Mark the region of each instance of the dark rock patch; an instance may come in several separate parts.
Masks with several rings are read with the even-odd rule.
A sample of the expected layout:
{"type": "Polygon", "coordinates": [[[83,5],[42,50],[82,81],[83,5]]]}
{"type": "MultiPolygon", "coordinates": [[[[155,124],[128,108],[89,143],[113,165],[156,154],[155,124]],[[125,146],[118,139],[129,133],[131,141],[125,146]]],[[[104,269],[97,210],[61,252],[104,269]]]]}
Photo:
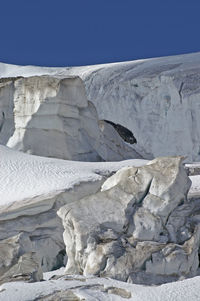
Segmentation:
{"type": "Polygon", "coordinates": [[[104,120],[104,121],[113,126],[118,133],[124,141],[128,143],[133,144],[137,143],[137,141],[133,134],[130,130],[123,126],[119,124],[117,124],[113,122],[108,120],[104,120]]]}

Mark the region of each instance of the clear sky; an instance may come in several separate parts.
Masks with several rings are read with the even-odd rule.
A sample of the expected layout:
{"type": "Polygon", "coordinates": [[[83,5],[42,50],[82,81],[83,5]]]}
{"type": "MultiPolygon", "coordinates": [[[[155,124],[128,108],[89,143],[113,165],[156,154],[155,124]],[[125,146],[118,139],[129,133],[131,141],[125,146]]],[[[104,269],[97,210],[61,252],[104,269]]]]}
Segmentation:
{"type": "Polygon", "coordinates": [[[0,62],[49,66],[66,66],[94,64],[162,56],[200,51],[200,0],[0,0],[0,62]]]}

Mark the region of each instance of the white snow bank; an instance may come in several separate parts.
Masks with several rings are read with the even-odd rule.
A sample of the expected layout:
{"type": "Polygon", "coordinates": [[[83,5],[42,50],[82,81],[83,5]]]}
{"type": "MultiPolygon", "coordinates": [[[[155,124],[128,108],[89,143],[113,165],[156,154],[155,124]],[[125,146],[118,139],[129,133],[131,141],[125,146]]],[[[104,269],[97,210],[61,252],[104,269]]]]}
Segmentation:
{"type": "Polygon", "coordinates": [[[193,175],[195,176],[190,176],[191,182],[192,180],[192,185],[189,192],[189,197],[193,197],[200,196],[200,175],[193,175]]]}
{"type": "MultiPolygon", "coordinates": [[[[147,160],[135,159],[118,162],[88,162],[72,161],[35,156],[12,150],[7,147],[0,145],[0,206],[12,204],[14,202],[36,197],[41,196],[51,195],[73,188],[74,186],[84,182],[94,182],[101,179],[102,175],[106,175],[111,171],[115,171],[125,166],[140,166],[144,165],[148,162],[147,160]]],[[[191,176],[192,184],[190,192],[200,192],[200,176],[191,176]]]]}
{"type": "Polygon", "coordinates": [[[146,68],[151,66],[160,65],[164,64],[166,66],[174,63],[181,64],[181,66],[177,66],[177,70],[183,71],[184,70],[190,69],[194,67],[200,66],[200,52],[195,53],[157,58],[143,59],[131,61],[112,63],[93,65],[84,66],[76,67],[51,67],[33,66],[29,65],[25,66],[15,65],[3,63],[0,63],[0,77],[11,77],[22,76],[26,77],[38,75],[54,75],[64,77],[67,75],[75,75],[73,74],[79,75],[83,78],[87,77],[90,73],[94,72],[103,68],[110,68],[112,73],[112,69],[127,67],[125,66],[133,67],[138,65],[141,70],[145,71],[146,68]]]}
{"type": "MultiPolygon", "coordinates": [[[[103,300],[122,300],[145,301],[195,301],[199,300],[200,292],[200,278],[199,276],[181,281],[165,284],[158,286],[145,286],[125,283],[107,278],[89,278],[84,280],[84,277],[78,276],[67,276],[65,281],[65,277],[58,280],[50,280],[42,282],[30,283],[16,282],[4,284],[0,286],[0,300],[5,301],[15,300],[16,301],[30,301],[43,296],[52,294],[61,290],[65,290],[70,289],[77,295],[80,297],[84,297],[86,301],[103,300]],[[115,294],[109,294],[101,291],[101,288],[105,289],[109,287],[120,288],[131,294],[131,298],[125,299],[115,294]]],[[[54,274],[61,274],[54,271],[54,274]]]]}
{"type": "Polygon", "coordinates": [[[117,162],[85,162],[71,161],[35,156],[12,150],[7,147],[0,145],[0,206],[12,204],[14,202],[51,194],[55,194],[70,189],[83,182],[94,182],[102,178],[101,174],[105,174],[111,171],[115,171],[124,166],[140,166],[146,164],[147,160],[140,160],[136,159],[117,162]]]}

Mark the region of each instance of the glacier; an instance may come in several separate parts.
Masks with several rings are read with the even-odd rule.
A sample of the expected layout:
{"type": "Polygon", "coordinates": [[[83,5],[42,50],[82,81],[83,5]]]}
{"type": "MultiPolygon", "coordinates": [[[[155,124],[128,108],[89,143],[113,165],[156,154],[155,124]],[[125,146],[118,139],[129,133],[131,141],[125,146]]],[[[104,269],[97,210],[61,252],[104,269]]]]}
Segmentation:
{"type": "Polygon", "coordinates": [[[75,300],[156,300],[199,300],[199,236],[200,154],[200,75],[200,52],[176,56],[80,67],[58,67],[22,66],[0,63],[0,282],[0,300],[11,300],[15,293],[15,300],[53,300],[71,297],[75,300]],[[131,252],[137,254],[134,271],[126,258],[131,258],[131,252]],[[130,135],[133,145],[117,131],[117,126],[130,135]],[[72,274],[66,274],[65,265],[68,269],[71,261],[72,274]],[[124,256],[120,257],[120,248],[125,249],[124,256]],[[162,202],[163,215],[157,201],[162,202]],[[155,286],[148,285],[169,282],[173,282],[155,286]],[[101,251],[107,259],[107,266],[102,256],[101,251]],[[151,275],[151,279],[145,278],[146,272],[151,275]],[[128,283],[117,280],[126,280],[129,275],[128,283]],[[145,257],[143,265],[141,257],[145,257]],[[149,174],[152,165],[154,169],[149,174]]]}

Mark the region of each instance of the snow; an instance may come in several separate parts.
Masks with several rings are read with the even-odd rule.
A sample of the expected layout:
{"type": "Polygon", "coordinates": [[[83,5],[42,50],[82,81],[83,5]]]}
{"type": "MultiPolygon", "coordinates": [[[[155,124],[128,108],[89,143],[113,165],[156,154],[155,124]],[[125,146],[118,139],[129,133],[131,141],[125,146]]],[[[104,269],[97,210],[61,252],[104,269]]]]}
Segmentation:
{"type": "MultiPolygon", "coordinates": [[[[0,146],[0,205],[6,204],[30,197],[34,197],[38,195],[43,195],[50,192],[56,192],[72,188],[79,183],[85,181],[96,181],[104,174],[111,170],[116,170],[124,166],[142,166],[149,161],[136,159],[119,162],[79,162],[48,158],[35,156],[15,151],[4,146],[0,146]]],[[[5,301],[30,301],[45,295],[51,294],[60,290],[65,290],[70,289],[79,296],[84,298],[89,301],[98,300],[123,300],[123,298],[113,294],[109,294],[100,290],[97,286],[123,288],[133,296],[128,300],[139,301],[195,301],[199,300],[200,290],[200,276],[189,279],[172,283],[165,284],[158,286],[145,286],[125,283],[107,278],[87,278],[85,281],[82,276],[67,275],[57,280],[49,280],[54,274],[61,275],[64,273],[64,267],[59,270],[50,272],[44,274],[45,281],[34,283],[26,283],[20,282],[6,283],[0,286],[0,300],[5,301]],[[68,280],[64,280],[66,276],[68,280]]],[[[193,189],[200,187],[200,176],[191,176],[193,189]]]]}
{"type": "MultiPolygon", "coordinates": [[[[72,188],[80,183],[89,181],[94,182],[100,180],[102,176],[112,170],[115,171],[124,166],[140,166],[147,163],[145,160],[130,160],[119,162],[94,163],[70,161],[34,156],[14,151],[4,146],[0,146],[0,206],[7,205],[26,199],[40,196],[44,197],[48,194],[55,194],[72,188]]],[[[34,283],[26,283],[20,282],[6,283],[0,286],[0,300],[5,301],[23,301],[34,300],[39,297],[61,290],[71,289],[87,300],[122,300],[122,298],[112,294],[107,294],[97,289],[91,288],[84,288],[84,286],[101,284],[105,287],[112,286],[122,288],[130,292],[132,296],[129,300],[138,301],[195,301],[200,300],[200,276],[181,281],[165,284],[158,286],[145,286],[125,283],[106,278],[88,278],[84,283],[78,275],[75,281],[76,276],[71,276],[72,280],[66,280],[63,278],[56,280],[47,280],[54,275],[62,275],[63,269],[47,273],[43,276],[46,281],[34,283]]],[[[140,76],[151,69],[164,65],[166,69],[165,77],[170,76],[170,66],[176,64],[173,68],[173,72],[187,73],[191,69],[200,67],[200,53],[185,55],[111,64],[98,65],[94,66],[50,68],[46,67],[26,66],[17,66],[0,63],[0,77],[9,77],[22,76],[27,77],[37,75],[49,75],[61,77],[72,75],[78,75],[87,81],[90,75],[106,67],[106,73],[103,74],[105,78],[114,79],[120,74],[118,70],[126,70],[123,81],[127,84],[124,89],[126,95],[130,75],[129,70],[134,69],[140,76]]],[[[119,112],[120,116],[108,110],[105,105],[104,109],[109,116],[105,116],[102,110],[104,104],[102,101],[102,106],[97,108],[100,114],[100,118],[109,119],[110,114],[126,121],[124,125],[128,127],[129,123],[128,117],[124,118],[124,113],[127,109],[126,102],[118,104],[125,109],[119,112]]],[[[200,175],[190,176],[192,183],[189,195],[199,195],[200,191],[200,175]]],[[[159,138],[161,142],[167,140],[165,136],[158,125],[159,135],[155,135],[156,140],[159,138]]],[[[184,138],[179,139],[186,144],[185,149],[192,147],[191,141],[184,138]]],[[[163,97],[171,93],[167,88],[166,91],[162,89],[163,97]]],[[[89,99],[96,99],[92,93],[88,93],[89,99]]],[[[133,123],[132,112],[130,107],[131,122],[133,123]]],[[[198,167],[197,164],[190,164],[191,167],[198,167]]],[[[197,108],[193,107],[193,112],[198,112],[197,108]]],[[[191,103],[195,103],[193,99],[191,96],[191,103]]],[[[108,96],[104,92],[106,101],[108,96]]],[[[166,81],[166,87],[170,84],[166,81]]],[[[180,129],[179,136],[183,129],[180,129]]],[[[163,126],[164,130],[168,126],[163,126]]],[[[89,92],[89,84],[87,88],[89,92]]],[[[120,123],[120,119],[116,120],[120,123]]],[[[162,147],[167,149],[165,145],[162,147]]]]}
{"type": "MultiPolygon", "coordinates": [[[[57,194],[58,192],[68,190],[83,182],[93,182],[101,179],[101,175],[108,174],[109,171],[115,171],[125,166],[140,166],[144,165],[148,162],[147,160],[135,159],[116,162],[88,162],[72,161],[35,156],[16,151],[4,146],[0,145],[0,205],[7,205],[17,201],[49,194],[57,194]]],[[[191,176],[192,183],[191,192],[200,191],[200,176],[191,176]]]]}
{"type": "Polygon", "coordinates": [[[133,67],[135,66],[139,67],[140,71],[146,71],[144,70],[153,66],[165,64],[165,66],[169,65],[174,63],[181,64],[181,66],[177,66],[176,70],[180,69],[182,71],[189,68],[196,67],[200,64],[200,52],[188,54],[165,57],[157,58],[143,59],[132,61],[121,62],[104,64],[94,65],[75,67],[52,67],[30,66],[32,65],[24,66],[14,65],[10,64],[0,63],[0,77],[11,77],[22,76],[26,77],[38,75],[48,75],[65,77],[67,75],[79,75],[83,78],[87,77],[90,74],[98,70],[105,68],[109,68],[111,73],[115,68],[133,67]]]}
{"type": "Polygon", "coordinates": [[[105,174],[111,171],[115,171],[124,166],[139,166],[143,165],[148,161],[135,159],[118,162],[86,162],[72,161],[35,156],[12,150],[7,147],[0,145],[0,205],[6,205],[26,199],[52,194],[53,195],[63,191],[68,190],[83,182],[94,182],[102,178],[101,174],[105,174]]]}
{"type": "MultiPolygon", "coordinates": [[[[10,283],[6,283],[0,286],[0,300],[5,301],[9,301],[13,300],[18,301],[30,301],[43,296],[51,294],[58,291],[70,289],[77,295],[80,297],[85,297],[85,300],[89,301],[100,300],[127,300],[114,294],[109,294],[101,291],[100,287],[97,285],[104,287],[104,289],[111,287],[120,288],[131,293],[131,297],[129,300],[138,301],[191,301],[195,301],[199,300],[200,292],[200,276],[176,282],[165,284],[158,286],[145,286],[133,284],[130,284],[107,278],[99,278],[93,277],[84,279],[83,276],[67,275],[57,280],[47,280],[42,282],[30,283],[16,282],[10,283]]],[[[54,275],[61,275],[62,270],[53,272],[54,275]]]]}
{"type": "Polygon", "coordinates": [[[199,75],[200,63],[200,52],[190,54],[168,57],[150,59],[98,65],[92,66],[54,68],[30,66],[17,66],[5,64],[0,64],[0,77],[47,75],[63,78],[76,75],[81,77],[85,84],[87,99],[91,101],[96,107],[99,118],[109,120],[122,125],[132,131],[138,143],[133,147],[143,158],[150,159],[160,156],[167,156],[182,155],[187,156],[187,162],[194,161],[200,161],[199,143],[200,131],[200,112],[199,108],[200,90],[200,79],[199,75]]]}
{"type": "Polygon", "coordinates": [[[195,176],[190,176],[191,182],[192,180],[192,185],[190,189],[189,194],[190,197],[195,196],[200,196],[200,175],[193,175],[195,176]]]}

